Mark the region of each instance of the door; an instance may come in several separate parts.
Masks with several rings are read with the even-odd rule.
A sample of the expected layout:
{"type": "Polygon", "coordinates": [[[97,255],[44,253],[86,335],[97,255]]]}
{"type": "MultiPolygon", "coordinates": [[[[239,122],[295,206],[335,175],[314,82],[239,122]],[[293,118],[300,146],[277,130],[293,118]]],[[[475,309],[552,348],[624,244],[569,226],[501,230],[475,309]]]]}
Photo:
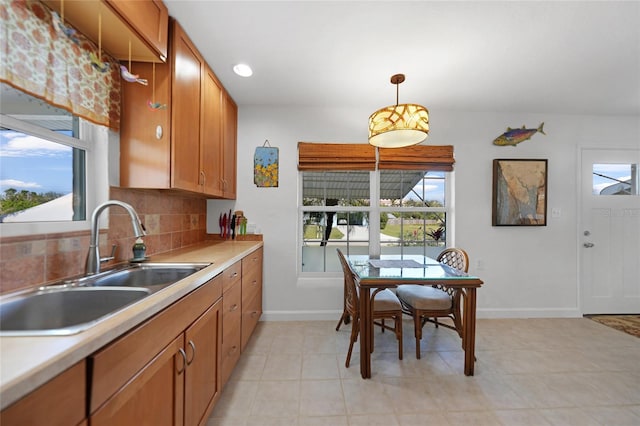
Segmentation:
{"type": "Polygon", "coordinates": [[[580,243],[580,277],[583,314],[605,314],[640,313],[640,201],[638,177],[640,170],[640,150],[615,150],[583,149],[581,155],[581,196],[580,243]]]}
{"type": "Polygon", "coordinates": [[[222,336],[222,300],[217,301],[185,331],[185,351],[187,362],[185,385],[185,426],[193,426],[206,423],[204,417],[214,401],[219,397],[221,376],[220,371],[222,336]]]}

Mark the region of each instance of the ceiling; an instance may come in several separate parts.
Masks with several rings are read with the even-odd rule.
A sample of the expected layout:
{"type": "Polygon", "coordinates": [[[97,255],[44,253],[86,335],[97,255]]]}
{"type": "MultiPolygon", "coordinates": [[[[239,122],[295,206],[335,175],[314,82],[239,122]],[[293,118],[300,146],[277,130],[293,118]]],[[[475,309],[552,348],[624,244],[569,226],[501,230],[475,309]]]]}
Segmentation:
{"type": "Polygon", "coordinates": [[[394,73],[404,73],[407,79],[400,87],[400,102],[418,102],[431,110],[504,112],[627,115],[640,115],[640,1],[473,2],[451,1],[305,1],[277,2],[164,0],[170,14],[180,22],[238,105],[362,107],[372,111],[396,102],[396,90],[389,80],[394,73]],[[255,71],[251,78],[237,77],[231,67],[238,62],[248,63],[255,71]]]}

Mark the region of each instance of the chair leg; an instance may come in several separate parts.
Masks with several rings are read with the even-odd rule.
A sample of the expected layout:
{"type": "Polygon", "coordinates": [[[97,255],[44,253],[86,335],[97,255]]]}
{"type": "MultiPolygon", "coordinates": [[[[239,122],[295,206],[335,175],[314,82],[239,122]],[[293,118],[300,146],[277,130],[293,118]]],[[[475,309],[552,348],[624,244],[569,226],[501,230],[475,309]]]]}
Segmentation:
{"type": "Polygon", "coordinates": [[[354,343],[357,341],[359,330],[359,318],[355,317],[353,318],[352,319],[352,329],[350,339],[350,343],[347,355],[345,366],[347,368],[349,368],[350,362],[351,357],[354,343]]]}
{"type": "Polygon", "coordinates": [[[346,311],[343,311],[343,312],[340,318],[336,327],[336,331],[339,331],[340,326],[344,323],[344,324],[348,324],[347,317],[348,319],[348,315],[346,311]]]}
{"type": "Polygon", "coordinates": [[[398,347],[399,359],[402,360],[403,358],[403,335],[402,314],[400,314],[395,320],[395,329],[396,337],[398,341],[398,347]]]}
{"type": "Polygon", "coordinates": [[[421,350],[420,345],[422,334],[422,327],[421,318],[417,311],[412,312],[414,319],[414,332],[416,343],[416,358],[419,359],[421,358],[421,350]]]}

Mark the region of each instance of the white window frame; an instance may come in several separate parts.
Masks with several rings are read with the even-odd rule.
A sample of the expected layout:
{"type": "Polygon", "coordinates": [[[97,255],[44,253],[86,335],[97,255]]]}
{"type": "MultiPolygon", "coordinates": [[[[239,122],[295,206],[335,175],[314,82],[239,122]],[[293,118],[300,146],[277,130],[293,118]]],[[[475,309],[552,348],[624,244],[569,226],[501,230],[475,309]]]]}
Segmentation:
{"type": "Polygon", "coordinates": [[[86,208],[86,219],[82,221],[71,221],[7,223],[0,223],[0,236],[8,237],[59,233],[90,230],[90,216],[95,207],[108,199],[109,187],[108,165],[109,153],[109,140],[113,138],[111,130],[79,118],[79,139],[73,138],[15,118],[0,114],[0,125],[40,137],[61,144],[85,150],[86,208]]]}
{"type": "MultiPolygon", "coordinates": [[[[305,212],[327,212],[327,206],[303,206],[303,171],[298,171],[298,206],[297,229],[297,242],[298,246],[296,268],[298,278],[306,279],[334,277],[341,277],[343,272],[302,272],[302,264],[304,239],[303,230],[303,216],[305,212]]],[[[371,201],[369,207],[343,206],[331,206],[331,211],[344,212],[364,211],[368,213],[370,224],[380,224],[380,212],[393,212],[402,211],[404,208],[380,206],[380,170],[369,172],[371,201]]],[[[445,207],[412,207],[410,211],[444,212],[446,216],[446,234],[445,247],[453,246],[455,241],[454,188],[454,171],[445,173],[445,207]]],[[[380,243],[380,233],[373,226],[369,226],[369,255],[374,256],[380,255],[381,248],[380,243]]]]}

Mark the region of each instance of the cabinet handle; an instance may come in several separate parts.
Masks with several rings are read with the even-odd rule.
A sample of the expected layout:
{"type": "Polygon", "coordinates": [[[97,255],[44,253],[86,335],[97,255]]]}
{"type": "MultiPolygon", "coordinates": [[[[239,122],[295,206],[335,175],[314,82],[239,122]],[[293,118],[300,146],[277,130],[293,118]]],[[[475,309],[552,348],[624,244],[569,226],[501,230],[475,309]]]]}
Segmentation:
{"type": "Polygon", "coordinates": [[[251,317],[255,317],[258,313],[257,311],[253,311],[252,313],[251,311],[251,317]]]}
{"type": "Polygon", "coordinates": [[[182,366],[183,367],[177,370],[178,374],[182,374],[186,368],[187,364],[187,359],[185,351],[181,348],[179,348],[179,353],[181,354],[183,361],[182,366]]]}
{"type": "Polygon", "coordinates": [[[254,285],[257,285],[257,280],[255,280],[251,283],[254,285]]]}
{"type": "Polygon", "coordinates": [[[202,185],[205,185],[206,181],[206,175],[204,171],[200,171],[200,174],[202,178],[202,185]]]}
{"type": "Polygon", "coordinates": [[[229,312],[232,312],[238,309],[238,304],[235,304],[231,306],[229,312]]]}
{"type": "Polygon", "coordinates": [[[233,278],[237,277],[238,273],[236,272],[234,272],[231,277],[233,278]]]}
{"type": "MultiPolygon", "coordinates": [[[[186,364],[187,366],[191,365],[195,357],[196,352],[196,348],[195,345],[191,339],[188,343],[190,347],[191,345],[192,351],[192,356],[190,360],[186,360],[186,364]]],[[[186,354],[185,352],[185,356],[186,358],[186,354]]]]}
{"type": "Polygon", "coordinates": [[[238,347],[234,345],[229,351],[228,354],[231,355],[235,354],[237,351],[238,347]]]}

